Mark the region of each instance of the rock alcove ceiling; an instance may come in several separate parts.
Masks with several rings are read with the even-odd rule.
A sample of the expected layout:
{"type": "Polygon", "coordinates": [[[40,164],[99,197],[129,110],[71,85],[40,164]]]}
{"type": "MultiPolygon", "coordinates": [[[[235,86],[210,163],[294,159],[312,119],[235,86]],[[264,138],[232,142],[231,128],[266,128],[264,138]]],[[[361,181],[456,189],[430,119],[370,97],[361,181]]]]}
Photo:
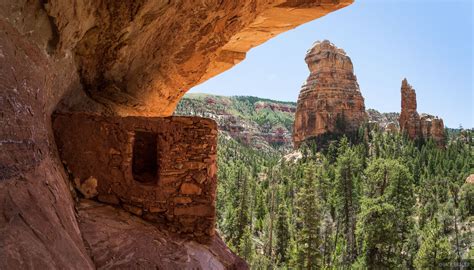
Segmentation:
{"type": "Polygon", "coordinates": [[[5,0],[0,2],[0,162],[0,269],[57,269],[132,268],[244,268],[246,264],[228,250],[216,234],[206,244],[156,231],[140,218],[126,218],[129,214],[113,207],[77,199],[57,151],[51,120],[52,112],[124,116],[170,116],[181,96],[190,88],[228,69],[244,59],[247,51],[280,33],[349,5],[353,0],[297,0],[237,1],[231,0],[185,1],[37,0],[5,0]],[[154,241],[147,241],[146,235],[153,237],[154,241]],[[178,251],[173,245],[181,247],[178,251]]]}

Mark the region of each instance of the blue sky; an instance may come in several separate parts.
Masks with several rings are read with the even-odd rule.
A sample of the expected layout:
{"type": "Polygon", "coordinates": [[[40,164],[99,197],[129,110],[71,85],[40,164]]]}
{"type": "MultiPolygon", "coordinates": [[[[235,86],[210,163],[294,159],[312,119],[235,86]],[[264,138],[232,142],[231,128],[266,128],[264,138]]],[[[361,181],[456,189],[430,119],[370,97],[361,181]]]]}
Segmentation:
{"type": "Polygon", "coordinates": [[[296,101],[301,87],[309,73],[304,58],[306,52],[316,40],[328,39],[337,46],[344,49],[353,61],[355,71],[367,108],[374,108],[383,112],[400,112],[400,91],[401,81],[405,76],[417,92],[418,112],[424,112],[440,116],[448,127],[457,127],[461,124],[465,127],[474,127],[473,44],[473,4],[471,0],[356,0],[354,4],[290,31],[282,34],[251,50],[244,61],[231,69],[193,88],[190,92],[209,93],[223,95],[249,95],[287,101],[296,101]]]}

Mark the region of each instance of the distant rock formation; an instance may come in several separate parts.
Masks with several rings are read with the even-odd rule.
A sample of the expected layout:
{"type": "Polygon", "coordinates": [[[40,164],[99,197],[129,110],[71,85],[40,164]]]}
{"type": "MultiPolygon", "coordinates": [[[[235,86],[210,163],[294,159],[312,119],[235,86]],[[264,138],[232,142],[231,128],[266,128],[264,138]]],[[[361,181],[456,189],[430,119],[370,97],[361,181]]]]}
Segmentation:
{"type": "Polygon", "coordinates": [[[296,104],[292,102],[277,101],[248,96],[236,96],[230,97],[201,94],[189,94],[184,96],[176,108],[175,115],[193,115],[210,118],[216,121],[220,132],[227,137],[232,138],[248,146],[264,151],[271,152],[277,150],[289,150],[293,148],[291,132],[294,119],[294,113],[296,110],[296,104]]]}
{"type": "Polygon", "coordinates": [[[259,101],[254,104],[255,110],[258,111],[264,109],[269,109],[273,111],[278,111],[291,113],[295,113],[296,109],[293,105],[291,105],[280,103],[269,102],[259,101]]]}
{"type": "Polygon", "coordinates": [[[417,139],[421,137],[421,124],[419,115],[417,111],[417,106],[416,93],[415,91],[405,78],[402,82],[401,91],[401,112],[399,120],[400,129],[402,133],[406,133],[409,138],[413,139],[417,139]]]}
{"type": "Polygon", "coordinates": [[[402,82],[401,91],[401,112],[399,120],[400,131],[408,136],[409,138],[414,140],[419,139],[424,139],[426,140],[432,138],[438,146],[443,146],[445,141],[444,124],[442,119],[432,115],[426,114],[419,115],[417,111],[417,106],[416,93],[405,77],[402,82]]]}
{"type": "Polygon", "coordinates": [[[399,118],[400,114],[395,112],[383,113],[380,112],[374,109],[367,109],[368,121],[370,123],[372,123],[379,127],[377,128],[382,131],[387,132],[395,133],[399,131],[399,118]]]}
{"type": "Polygon", "coordinates": [[[442,119],[436,116],[431,115],[427,114],[422,114],[420,119],[421,121],[421,128],[422,136],[425,140],[426,139],[432,138],[435,143],[439,146],[444,146],[445,143],[445,139],[444,124],[442,119]]]}
{"type": "Polygon", "coordinates": [[[368,119],[365,110],[364,99],[361,94],[358,83],[353,71],[353,66],[351,60],[342,49],[338,48],[328,40],[316,43],[307,53],[305,60],[310,70],[310,74],[306,82],[302,87],[298,100],[294,126],[293,141],[296,148],[305,140],[311,138],[316,138],[321,135],[330,133],[337,134],[342,134],[356,131],[359,126],[368,119]]]}

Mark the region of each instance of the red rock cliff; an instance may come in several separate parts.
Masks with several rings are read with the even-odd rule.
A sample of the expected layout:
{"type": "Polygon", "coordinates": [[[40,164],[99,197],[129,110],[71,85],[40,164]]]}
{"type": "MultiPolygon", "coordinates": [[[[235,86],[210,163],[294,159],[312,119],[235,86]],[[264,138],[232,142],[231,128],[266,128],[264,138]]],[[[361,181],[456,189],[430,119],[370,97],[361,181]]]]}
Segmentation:
{"type": "Polygon", "coordinates": [[[443,146],[445,139],[443,120],[435,116],[427,114],[424,114],[420,117],[417,111],[417,106],[416,93],[412,86],[408,83],[406,78],[402,80],[401,93],[401,113],[399,119],[400,131],[405,134],[411,139],[433,139],[438,146],[443,146]]]}
{"type": "Polygon", "coordinates": [[[102,214],[104,223],[91,216],[91,208],[85,207],[77,214],[67,175],[58,157],[51,124],[51,115],[54,110],[82,110],[119,115],[169,116],[173,111],[175,104],[189,88],[229,68],[244,59],[247,51],[280,33],[350,4],[353,0],[289,1],[280,0],[268,1],[167,1],[53,0],[49,1],[3,0],[0,5],[0,123],[0,269],[92,269],[104,267],[100,261],[108,263],[105,268],[142,268],[179,269],[184,268],[209,269],[238,268],[234,255],[222,248],[222,241],[215,237],[211,240],[219,244],[213,252],[203,251],[197,243],[190,242],[185,251],[179,252],[182,241],[167,248],[172,252],[160,252],[157,246],[167,245],[170,241],[156,241],[149,229],[143,228],[143,221],[126,219],[127,225],[120,218],[121,214],[114,215],[107,211],[102,214]],[[106,222],[113,222],[114,235],[108,235],[100,232],[106,222]],[[222,265],[211,264],[210,258],[216,258],[222,265]],[[226,256],[218,255],[226,251],[226,256]],[[192,263],[201,260],[202,264],[192,263]]]}
{"type": "Polygon", "coordinates": [[[337,48],[335,45],[326,40],[321,42],[316,42],[306,55],[305,60],[310,70],[310,74],[305,84],[303,85],[299,95],[295,117],[293,140],[296,148],[306,139],[319,136],[329,132],[342,133],[354,131],[367,119],[367,115],[365,111],[364,99],[361,94],[353,68],[351,60],[342,49],[337,48]],[[339,126],[340,123],[344,123],[344,127],[339,126]]]}

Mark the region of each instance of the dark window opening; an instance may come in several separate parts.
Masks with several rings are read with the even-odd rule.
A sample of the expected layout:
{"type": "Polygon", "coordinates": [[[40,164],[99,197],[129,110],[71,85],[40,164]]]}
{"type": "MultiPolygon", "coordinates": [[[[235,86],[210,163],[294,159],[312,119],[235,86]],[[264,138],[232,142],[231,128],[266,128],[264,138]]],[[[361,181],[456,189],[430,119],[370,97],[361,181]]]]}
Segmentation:
{"type": "Polygon", "coordinates": [[[141,131],[135,131],[135,138],[133,148],[132,171],[134,179],[139,182],[144,183],[156,183],[157,179],[158,167],[158,158],[157,135],[156,133],[141,131]]]}

